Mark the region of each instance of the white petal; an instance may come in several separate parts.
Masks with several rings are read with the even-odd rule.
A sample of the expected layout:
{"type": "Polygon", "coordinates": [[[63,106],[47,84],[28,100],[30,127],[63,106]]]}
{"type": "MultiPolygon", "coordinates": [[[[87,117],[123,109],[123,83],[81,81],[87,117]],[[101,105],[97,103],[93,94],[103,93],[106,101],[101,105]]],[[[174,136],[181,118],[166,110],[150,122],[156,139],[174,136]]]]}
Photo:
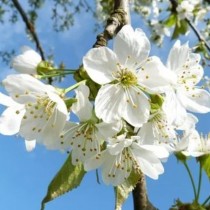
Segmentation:
{"type": "Polygon", "coordinates": [[[126,100],[123,104],[122,116],[127,122],[136,127],[138,127],[140,126],[148,120],[150,113],[150,104],[146,95],[141,91],[135,92],[137,91],[131,88],[129,88],[125,91],[127,91],[127,96],[126,100]]]}
{"type": "Polygon", "coordinates": [[[103,151],[100,155],[100,157],[98,154],[88,159],[84,162],[84,169],[87,171],[95,169],[100,167],[103,163],[104,162],[107,155],[107,151],[103,151]]]}
{"type": "Polygon", "coordinates": [[[140,146],[143,150],[144,149],[148,151],[153,152],[153,156],[154,155],[157,157],[163,159],[161,158],[166,158],[170,155],[169,154],[165,147],[157,145],[142,145],[140,146]]]}
{"type": "Polygon", "coordinates": [[[182,67],[185,63],[187,59],[189,54],[189,50],[190,50],[187,43],[186,44],[181,46],[180,43],[179,39],[178,41],[176,41],[174,45],[170,51],[167,62],[167,67],[172,71],[176,72],[176,70],[182,67]]]}
{"type": "Polygon", "coordinates": [[[100,133],[101,137],[102,135],[104,139],[109,138],[107,137],[112,137],[119,132],[122,128],[122,122],[120,121],[115,121],[117,122],[109,123],[102,122],[98,124],[96,124],[96,126],[98,129],[98,133],[100,133]]]}
{"type": "Polygon", "coordinates": [[[24,108],[16,107],[9,107],[3,112],[0,118],[0,133],[4,135],[13,135],[19,132],[20,128],[21,121],[25,112],[24,108]]]}
{"type": "Polygon", "coordinates": [[[137,135],[140,136],[141,139],[143,140],[144,144],[154,144],[155,139],[156,141],[153,131],[153,124],[150,122],[144,124],[143,125],[140,129],[137,135]]]}
{"type": "Polygon", "coordinates": [[[148,57],[150,49],[150,43],[144,32],[140,29],[136,29],[134,32],[133,28],[129,25],[124,25],[120,31],[119,31],[114,40],[114,51],[117,55],[122,65],[129,66],[136,63],[140,63],[146,59],[148,57]]]}
{"type": "Polygon", "coordinates": [[[41,61],[41,56],[33,50],[30,48],[25,46],[25,47],[22,48],[22,54],[15,57],[12,61],[12,67],[16,70],[21,73],[32,74],[36,74],[36,69],[38,65],[41,61]]]}
{"type": "Polygon", "coordinates": [[[36,140],[25,140],[26,151],[27,150],[29,152],[33,151],[36,145],[36,140]]]}
{"type": "Polygon", "coordinates": [[[76,96],[77,102],[74,103],[71,108],[74,113],[79,117],[80,121],[84,122],[85,121],[89,120],[91,118],[92,114],[93,105],[92,104],[89,100],[88,98],[89,94],[89,88],[85,85],[81,85],[74,91],[76,92],[76,96]]]}
{"type": "Polygon", "coordinates": [[[188,110],[193,112],[202,113],[206,113],[210,111],[210,93],[203,89],[201,89],[195,88],[195,89],[188,92],[185,92],[186,95],[185,95],[180,92],[177,93],[180,100],[186,108],[188,110]]]}
{"type": "Polygon", "coordinates": [[[103,119],[103,121],[108,123],[117,121],[118,120],[121,118],[121,114],[124,108],[124,103],[125,99],[124,92],[122,87],[117,85],[107,84],[109,85],[105,85],[100,88],[97,96],[95,100],[95,111],[98,118],[103,119]]]}
{"type": "Polygon", "coordinates": [[[156,167],[156,164],[151,164],[150,162],[143,158],[139,157],[138,158],[138,163],[142,172],[146,175],[153,179],[158,179],[158,176],[164,172],[164,169],[160,161],[157,165],[156,167]]]}
{"type": "Polygon", "coordinates": [[[5,77],[7,78],[3,80],[3,84],[5,87],[5,88],[9,93],[14,100],[20,103],[31,102],[35,102],[36,100],[36,95],[46,94],[47,91],[51,91],[53,90],[55,91],[53,87],[49,85],[46,85],[37,79],[29,75],[25,74],[15,74],[5,77]]]}
{"type": "Polygon", "coordinates": [[[18,106],[21,104],[19,104],[12,99],[12,98],[8,96],[3,94],[0,92],[0,104],[1,104],[8,107],[11,106],[16,107],[14,106],[18,106]]]}
{"type": "Polygon", "coordinates": [[[182,130],[189,130],[194,129],[197,122],[198,122],[198,118],[192,114],[191,113],[187,113],[186,119],[185,120],[182,125],[181,124],[178,128],[177,126],[177,129],[182,130]]]}
{"type": "Polygon", "coordinates": [[[182,125],[186,119],[187,115],[187,114],[186,110],[173,90],[171,90],[166,92],[166,95],[164,99],[163,108],[164,112],[167,113],[167,120],[169,121],[169,125],[170,124],[174,123],[173,124],[178,127],[182,125]]]}
{"type": "Polygon", "coordinates": [[[46,147],[50,149],[59,149],[60,147],[60,143],[58,140],[58,138],[64,127],[66,122],[66,116],[64,113],[60,112],[57,110],[55,110],[53,114],[50,118],[45,127],[42,133],[40,138],[43,139],[43,142],[46,147]]]}
{"type": "Polygon", "coordinates": [[[175,83],[176,81],[176,75],[172,72],[168,70],[167,70],[158,57],[153,56],[153,57],[148,58],[142,65],[138,73],[138,83],[145,88],[146,88],[146,91],[148,91],[152,93],[158,93],[165,92],[169,85],[175,83]]]}
{"type": "Polygon", "coordinates": [[[47,119],[48,117],[45,113],[45,112],[44,108],[39,108],[41,109],[36,110],[35,106],[31,106],[31,107],[27,109],[21,123],[20,132],[19,130],[20,135],[26,139],[37,139],[38,142],[38,137],[39,137],[41,133],[44,129],[47,123],[47,119]]]}
{"type": "Polygon", "coordinates": [[[110,82],[113,81],[112,72],[118,70],[117,62],[118,64],[119,62],[115,54],[113,51],[106,47],[102,47],[98,48],[94,48],[88,51],[88,52],[84,58],[83,57],[83,61],[84,69],[85,69],[92,80],[99,84],[105,84],[110,82]]]}

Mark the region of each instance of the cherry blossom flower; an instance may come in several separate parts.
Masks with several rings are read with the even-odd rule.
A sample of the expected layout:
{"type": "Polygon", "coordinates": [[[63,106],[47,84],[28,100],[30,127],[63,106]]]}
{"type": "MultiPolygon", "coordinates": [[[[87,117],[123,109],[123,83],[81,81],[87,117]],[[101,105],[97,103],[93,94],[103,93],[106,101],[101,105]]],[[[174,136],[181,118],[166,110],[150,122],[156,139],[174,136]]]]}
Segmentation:
{"type": "Polygon", "coordinates": [[[111,184],[115,186],[122,184],[129,176],[132,170],[135,170],[140,173],[141,172],[153,179],[157,179],[159,175],[163,173],[164,169],[160,160],[167,158],[169,154],[167,150],[163,147],[156,145],[147,145],[141,142],[140,141],[140,137],[136,136],[131,136],[130,138],[126,137],[126,134],[122,134],[122,135],[109,139],[107,145],[107,149],[89,159],[85,162],[84,166],[87,171],[100,167],[101,167],[102,171],[102,175],[103,181],[107,184],[111,184]]]}
{"type": "Polygon", "coordinates": [[[187,146],[186,147],[182,152],[185,156],[189,156],[198,157],[206,154],[210,154],[210,136],[206,136],[200,135],[199,134],[197,131],[198,130],[193,130],[189,136],[188,134],[188,136],[185,140],[187,146]]]}
{"type": "Polygon", "coordinates": [[[77,103],[76,101],[72,106],[72,112],[76,114],[80,121],[79,123],[67,122],[63,131],[60,135],[60,140],[61,148],[68,150],[72,149],[72,164],[76,164],[80,161],[84,162],[88,158],[97,154],[101,152],[101,146],[104,141],[109,137],[116,135],[121,129],[121,122],[116,123],[116,122],[111,123],[99,122],[99,121],[94,114],[93,110],[93,106],[91,102],[90,102],[88,98],[89,94],[89,88],[85,85],[81,85],[75,90],[76,94],[77,103]]]}
{"type": "Polygon", "coordinates": [[[177,140],[175,139],[177,138],[175,128],[167,119],[167,113],[163,113],[165,112],[163,110],[159,110],[151,116],[148,122],[142,125],[142,126],[137,134],[142,139],[144,139],[144,142],[148,144],[168,144],[172,143],[177,140]]]}
{"type": "Polygon", "coordinates": [[[11,135],[18,133],[28,141],[34,140],[45,145],[49,148],[54,148],[58,143],[56,137],[62,130],[65,124],[68,117],[68,112],[65,104],[63,99],[59,95],[55,88],[50,85],[45,84],[31,76],[26,74],[18,74],[14,75],[9,75],[3,82],[4,87],[12,98],[4,96],[4,98],[0,97],[0,103],[8,107],[3,113],[0,119],[0,124],[1,129],[0,130],[2,134],[11,135]]]}
{"type": "Polygon", "coordinates": [[[17,71],[21,73],[29,74],[33,75],[37,74],[37,68],[40,63],[42,60],[40,55],[35,51],[29,47],[25,46],[24,46],[21,48],[22,54],[19,55],[13,58],[12,63],[12,67],[17,71]]]}
{"type": "Polygon", "coordinates": [[[202,113],[206,113],[210,111],[210,94],[205,90],[196,86],[200,81],[203,76],[203,68],[199,64],[200,58],[199,54],[192,53],[187,43],[183,45],[180,44],[180,41],[177,41],[172,48],[169,54],[167,62],[167,68],[175,75],[177,79],[175,84],[171,84],[171,88],[166,92],[165,103],[163,106],[166,112],[170,113],[171,118],[178,127],[186,120],[187,114],[186,110],[193,112],[202,113]]]}
{"type": "Polygon", "coordinates": [[[134,126],[139,126],[148,120],[150,113],[150,100],[147,93],[162,93],[169,83],[173,81],[173,77],[157,57],[148,57],[150,49],[150,45],[149,41],[141,29],[137,29],[134,31],[130,25],[125,25],[116,36],[114,43],[114,47],[113,51],[106,47],[95,48],[90,50],[86,55],[83,60],[84,67],[92,80],[101,85],[102,85],[95,100],[95,109],[97,117],[108,123],[123,118],[129,123],[134,126]]]}
{"type": "Polygon", "coordinates": [[[179,18],[182,19],[187,18],[191,18],[193,16],[194,4],[191,4],[192,1],[187,0],[183,0],[180,4],[179,3],[176,9],[178,13],[179,18]]]}

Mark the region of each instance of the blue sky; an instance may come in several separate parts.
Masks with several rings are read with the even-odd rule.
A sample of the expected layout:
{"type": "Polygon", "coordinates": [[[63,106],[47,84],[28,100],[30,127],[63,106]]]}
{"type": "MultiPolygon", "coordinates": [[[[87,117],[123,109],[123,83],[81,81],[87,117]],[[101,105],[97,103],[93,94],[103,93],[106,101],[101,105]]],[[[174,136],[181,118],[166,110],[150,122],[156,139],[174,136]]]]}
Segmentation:
{"type": "MultiPolygon", "coordinates": [[[[41,201],[45,195],[49,183],[66,159],[67,155],[58,151],[52,151],[46,150],[43,146],[37,145],[36,149],[32,152],[28,153],[25,149],[23,140],[15,136],[11,137],[7,137],[0,135],[0,165],[1,169],[0,176],[0,210],[39,210],[41,201]]],[[[54,33],[53,34],[48,15],[49,10],[46,6],[45,10],[40,11],[37,31],[44,49],[48,52],[53,51],[56,64],[62,61],[70,68],[76,68],[82,63],[82,58],[88,50],[94,45],[96,35],[93,31],[94,26],[94,22],[90,14],[83,13],[75,18],[75,26],[65,33],[54,33]]],[[[176,198],[180,198],[184,201],[191,201],[193,198],[193,192],[190,183],[183,165],[179,164],[174,157],[170,157],[168,161],[164,164],[165,168],[165,173],[156,181],[147,178],[147,185],[149,197],[153,204],[161,210],[167,210],[173,203],[176,198]]],[[[114,195],[112,187],[101,184],[97,184],[94,170],[86,175],[80,187],[73,191],[51,202],[46,205],[46,210],[79,210],[83,209],[100,210],[114,210],[114,195]]],[[[23,45],[35,46],[28,41],[24,31],[24,24],[19,23],[11,28],[9,25],[0,25],[0,50],[15,48],[17,50],[23,45]]],[[[168,53],[172,45],[169,39],[163,48],[160,49],[153,46],[151,53],[153,55],[159,55],[165,61],[168,53]]],[[[198,130],[204,133],[208,133],[210,121],[209,114],[205,115],[199,115],[200,119],[198,126],[198,130]]],[[[210,193],[209,180],[204,176],[201,198],[206,198],[210,193]]],[[[0,62],[0,81],[8,74],[14,72],[8,67],[0,62]]],[[[140,27],[147,28],[143,24],[139,16],[133,15],[131,24],[135,27],[140,27]]],[[[130,196],[123,207],[123,210],[128,210],[132,209],[132,197],[130,196]]],[[[196,162],[192,160],[190,165],[197,179],[198,169],[196,162]]],[[[195,39],[192,34],[189,44],[192,46],[195,39]]],[[[66,80],[65,79],[65,87],[72,81],[66,80]]],[[[148,30],[146,30],[147,35],[149,36],[148,30]]],[[[0,107],[1,112],[4,107],[0,107]]]]}

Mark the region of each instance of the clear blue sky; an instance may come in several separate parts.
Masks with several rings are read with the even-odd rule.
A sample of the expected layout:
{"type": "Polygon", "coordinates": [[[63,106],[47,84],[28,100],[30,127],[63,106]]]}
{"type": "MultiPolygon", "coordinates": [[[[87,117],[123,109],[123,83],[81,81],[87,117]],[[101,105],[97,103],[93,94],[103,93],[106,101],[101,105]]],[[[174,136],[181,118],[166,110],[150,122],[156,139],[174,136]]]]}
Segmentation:
{"type": "MultiPolygon", "coordinates": [[[[26,152],[23,139],[16,137],[7,137],[0,135],[0,210],[39,210],[41,201],[45,194],[49,183],[63,163],[67,157],[66,154],[55,151],[46,150],[43,146],[38,145],[34,151],[30,153],[26,152]]],[[[93,33],[94,23],[91,15],[84,13],[76,17],[75,22],[75,26],[65,33],[52,33],[52,29],[49,20],[49,10],[47,7],[45,11],[41,11],[40,14],[37,31],[40,36],[44,49],[51,50],[54,52],[55,63],[62,61],[70,68],[76,68],[81,64],[82,58],[95,42],[96,34],[93,33]]],[[[97,210],[114,210],[114,195],[112,187],[101,184],[97,184],[94,170],[86,175],[80,187],[73,191],[51,202],[46,205],[46,210],[80,210],[84,209],[97,210]]],[[[176,198],[180,198],[184,201],[191,201],[193,197],[193,192],[188,178],[183,166],[177,163],[175,157],[170,157],[165,165],[165,173],[156,181],[147,178],[147,184],[149,197],[153,204],[161,210],[168,210],[176,198]]],[[[16,26],[0,25],[0,50],[10,49],[13,48],[17,49],[23,45],[29,45],[35,47],[27,39],[24,33],[24,25],[19,22],[16,26]]],[[[171,45],[170,40],[167,43],[162,49],[157,49],[153,45],[151,55],[160,55],[165,62],[171,45]]],[[[198,126],[199,131],[205,133],[209,132],[210,118],[209,114],[205,116],[201,115],[200,122],[198,126]]],[[[210,193],[210,186],[206,176],[204,176],[201,198],[206,198],[210,193]]],[[[7,74],[13,72],[9,68],[0,62],[0,81],[7,74]]],[[[144,27],[140,17],[135,15],[132,19],[134,27],[144,27]]],[[[132,197],[130,196],[123,207],[123,210],[128,210],[132,209],[132,197]]],[[[193,159],[190,164],[197,178],[197,165],[193,159]]],[[[191,36],[190,45],[192,46],[195,37],[191,36]]],[[[65,85],[67,86],[70,81],[66,80],[65,85]]],[[[1,112],[4,107],[0,107],[1,112]]]]}

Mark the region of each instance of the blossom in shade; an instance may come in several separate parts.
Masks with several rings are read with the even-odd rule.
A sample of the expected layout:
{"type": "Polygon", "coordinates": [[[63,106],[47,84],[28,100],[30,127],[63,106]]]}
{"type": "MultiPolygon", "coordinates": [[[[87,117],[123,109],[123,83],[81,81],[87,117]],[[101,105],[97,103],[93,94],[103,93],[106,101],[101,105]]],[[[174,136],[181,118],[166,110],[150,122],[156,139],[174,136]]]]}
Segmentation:
{"type": "Polygon", "coordinates": [[[164,169],[162,165],[161,160],[167,158],[169,154],[167,150],[163,147],[158,145],[153,145],[145,144],[141,142],[140,137],[136,136],[126,137],[126,133],[121,135],[114,138],[109,138],[107,144],[107,149],[87,160],[85,162],[84,166],[86,171],[100,167],[101,167],[103,181],[107,184],[111,184],[115,186],[122,184],[129,176],[132,170],[136,170],[137,172],[142,173],[141,172],[153,179],[157,179],[159,175],[163,173],[164,169]]]}
{"type": "Polygon", "coordinates": [[[116,135],[121,129],[121,123],[119,122],[107,123],[103,122],[99,122],[94,113],[93,104],[88,100],[89,92],[89,88],[85,85],[81,85],[75,90],[77,102],[73,104],[71,109],[74,114],[76,114],[80,121],[79,123],[67,122],[64,129],[60,134],[60,145],[62,149],[67,150],[72,150],[72,164],[76,164],[80,161],[84,162],[88,158],[97,154],[101,152],[101,147],[103,142],[109,137],[116,135]]]}

